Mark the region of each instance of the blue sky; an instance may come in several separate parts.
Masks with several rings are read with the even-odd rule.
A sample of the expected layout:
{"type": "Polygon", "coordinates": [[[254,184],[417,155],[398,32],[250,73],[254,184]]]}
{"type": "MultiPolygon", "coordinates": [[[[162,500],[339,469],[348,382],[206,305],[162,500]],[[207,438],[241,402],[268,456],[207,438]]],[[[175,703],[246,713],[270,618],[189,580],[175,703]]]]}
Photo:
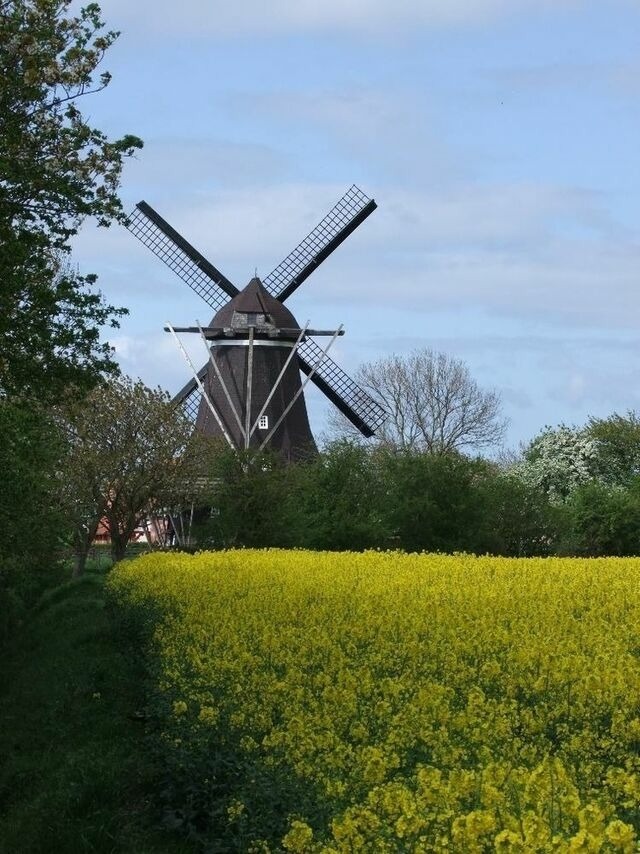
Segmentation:
{"type": "MultiPolygon", "coordinates": [[[[352,0],[247,2],[136,0],[106,0],[101,4],[107,24],[123,33],[104,61],[114,78],[109,90],[84,101],[85,114],[111,135],[133,132],[145,139],[145,149],[125,169],[121,193],[127,210],[144,197],[236,284],[245,284],[254,272],[267,274],[354,182],[377,201],[379,208],[287,303],[300,322],[326,328],[345,323],[346,334],[331,353],[352,374],[360,363],[426,346],[465,360],[479,384],[499,390],[510,425],[506,444],[513,448],[549,424],[583,424],[587,417],[640,407],[639,265],[640,9],[636,2],[573,0],[352,0]]],[[[132,312],[111,339],[124,372],[175,392],[189,374],[163,323],[208,322],[210,312],[200,299],[122,228],[98,229],[88,223],[78,239],[75,256],[83,269],[97,272],[105,297],[132,312]]],[[[328,404],[315,392],[307,399],[315,432],[323,430],[328,404]]],[[[200,365],[202,344],[192,341],[189,348],[200,365]]]]}

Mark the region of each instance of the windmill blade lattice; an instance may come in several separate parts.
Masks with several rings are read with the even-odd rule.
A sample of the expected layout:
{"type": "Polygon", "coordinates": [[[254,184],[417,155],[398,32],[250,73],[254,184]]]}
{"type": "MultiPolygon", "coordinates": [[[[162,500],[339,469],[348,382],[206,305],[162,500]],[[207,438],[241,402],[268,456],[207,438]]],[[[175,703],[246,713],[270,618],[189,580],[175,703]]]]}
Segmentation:
{"type": "MultiPolygon", "coordinates": [[[[329,357],[325,357],[321,365],[310,379],[365,436],[370,437],[387,418],[387,412],[355,382],[329,357]]],[[[323,356],[323,350],[313,339],[307,338],[299,346],[299,362],[301,370],[308,375],[323,356]]]]}
{"type": "Polygon", "coordinates": [[[285,259],[270,273],[262,280],[264,287],[280,301],[286,300],[313,271],[325,259],[377,208],[376,203],[365,195],[357,186],[353,185],[323,219],[285,259]]]}
{"type": "Polygon", "coordinates": [[[191,421],[195,422],[197,417],[202,397],[200,391],[194,383],[194,387],[192,389],[181,401],[183,410],[186,415],[191,421]]]}
{"type": "Polygon", "coordinates": [[[218,270],[174,229],[146,202],[140,202],[129,217],[127,224],[128,230],[135,236],[193,289],[215,311],[219,310],[229,299],[238,293],[238,289],[218,270]]]}
{"type": "MultiPolygon", "coordinates": [[[[172,403],[178,405],[182,405],[185,413],[191,420],[195,421],[202,396],[196,380],[192,377],[172,399],[172,403]]],[[[197,374],[199,380],[204,383],[208,370],[209,362],[206,362],[200,369],[197,374]]]]}

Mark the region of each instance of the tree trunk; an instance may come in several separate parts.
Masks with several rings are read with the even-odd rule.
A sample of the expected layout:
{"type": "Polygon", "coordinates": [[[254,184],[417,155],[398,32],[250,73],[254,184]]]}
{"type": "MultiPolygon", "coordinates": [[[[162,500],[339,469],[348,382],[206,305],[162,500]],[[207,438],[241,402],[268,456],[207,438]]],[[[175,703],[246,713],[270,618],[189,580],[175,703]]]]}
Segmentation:
{"type": "Polygon", "coordinates": [[[74,538],[75,542],[74,566],[72,574],[72,578],[79,578],[84,574],[87,560],[90,549],[95,538],[101,515],[95,518],[85,529],[81,522],[75,532],[74,538]]]}
{"type": "Polygon", "coordinates": [[[124,559],[129,538],[128,535],[115,531],[111,531],[111,552],[114,563],[124,559]]]}
{"type": "Polygon", "coordinates": [[[107,514],[111,539],[111,551],[114,562],[124,559],[127,547],[130,540],[137,525],[138,519],[129,515],[124,519],[116,516],[107,514]]]}
{"type": "Polygon", "coordinates": [[[88,548],[77,549],[74,556],[74,565],[72,574],[72,578],[79,578],[84,574],[88,555],[88,548]]]}

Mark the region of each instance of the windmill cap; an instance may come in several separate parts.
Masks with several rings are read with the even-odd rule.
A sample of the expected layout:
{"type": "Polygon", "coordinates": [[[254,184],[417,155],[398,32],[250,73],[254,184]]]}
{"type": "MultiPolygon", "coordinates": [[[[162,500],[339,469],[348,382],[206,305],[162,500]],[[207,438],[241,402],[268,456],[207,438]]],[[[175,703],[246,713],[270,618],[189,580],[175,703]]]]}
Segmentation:
{"type": "Polygon", "coordinates": [[[266,315],[270,324],[277,328],[290,329],[297,328],[298,324],[293,315],[280,301],[276,299],[266,290],[258,277],[253,277],[244,289],[223,306],[215,316],[212,322],[212,326],[228,327],[232,325],[232,321],[235,313],[266,315]]]}

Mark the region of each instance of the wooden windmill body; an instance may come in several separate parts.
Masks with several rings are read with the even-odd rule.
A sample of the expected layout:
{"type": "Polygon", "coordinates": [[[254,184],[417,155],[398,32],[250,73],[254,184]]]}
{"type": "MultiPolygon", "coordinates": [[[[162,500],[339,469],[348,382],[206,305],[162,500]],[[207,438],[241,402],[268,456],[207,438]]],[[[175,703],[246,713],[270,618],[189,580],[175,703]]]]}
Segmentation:
{"type": "Polygon", "coordinates": [[[316,450],[302,391],[307,381],[312,381],[365,436],[373,435],[387,413],[328,356],[329,349],[342,330],[319,331],[300,326],[284,302],[313,271],[377,206],[356,187],[352,187],[309,235],[262,281],[255,277],[240,291],[145,202],[140,202],[129,219],[128,229],[191,286],[216,312],[208,327],[167,327],[176,337],[179,332],[199,332],[209,350],[207,363],[198,370],[192,367],[193,377],[174,397],[194,419],[196,428],[208,435],[221,436],[234,448],[269,448],[294,461],[316,450]],[[313,337],[329,336],[329,343],[323,350],[313,337]]]}
{"type": "MultiPolygon", "coordinates": [[[[236,447],[259,447],[267,438],[269,447],[291,460],[315,452],[315,446],[301,389],[300,372],[293,352],[302,331],[290,311],[265,290],[258,278],[254,279],[216,314],[205,334],[211,350],[212,369],[208,370],[204,387],[208,399],[216,402],[220,419],[236,447]]],[[[196,416],[196,429],[208,435],[223,436],[222,428],[203,396],[196,416]]]]}

